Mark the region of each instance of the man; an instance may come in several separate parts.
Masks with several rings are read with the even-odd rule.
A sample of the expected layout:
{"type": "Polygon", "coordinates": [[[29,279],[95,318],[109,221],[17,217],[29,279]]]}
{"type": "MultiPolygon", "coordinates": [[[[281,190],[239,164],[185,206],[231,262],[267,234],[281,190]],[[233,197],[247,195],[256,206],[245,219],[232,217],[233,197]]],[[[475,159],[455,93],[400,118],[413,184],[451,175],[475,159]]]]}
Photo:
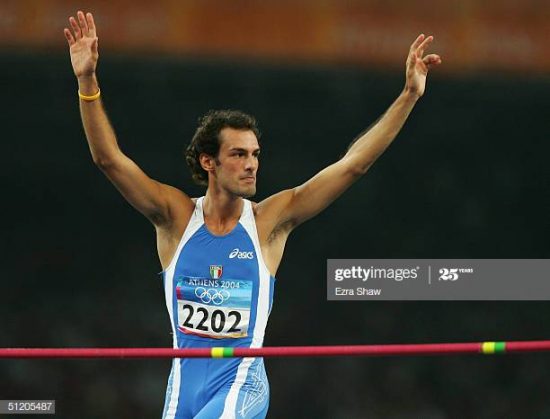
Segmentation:
{"type": "MultiPolygon", "coordinates": [[[[81,116],[93,160],[129,202],[152,222],[156,229],[158,253],[163,270],[166,302],[172,324],[175,347],[223,347],[232,346],[261,347],[271,306],[274,278],[282,257],[286,240],[293,229],[321,211],[363,175],[396,136],[418,99],[423,95],[428,69],[442,62],[437,54],[423,55],[433,38],[420,35],[411,46],[406,65],[406,83],[403,92],[374,126],[354,142],[342,159],[326,168],[302,185],[276,194],[257,204],[244,199],[255,195],[259,153],[258,132],[254,118],[239,111],[212,111],[202,118],[186,154],[186,160],[192,170],[194,180],[208,187],[204,197],[193,199],[180,190],[151,179],[119,149],[115,135],[101,103],[100,90],[95,72],[98,59],[98,39],[92,14],[79,11],[76,18],[70,17],[71,30],[65,28],[73,69],[78,80],[81,116]]],[[[263,360],[259,358],[219,359],[174,359],[169,381],[163,418],[263,418],[267,415],[269,391],[263,360]]]]}

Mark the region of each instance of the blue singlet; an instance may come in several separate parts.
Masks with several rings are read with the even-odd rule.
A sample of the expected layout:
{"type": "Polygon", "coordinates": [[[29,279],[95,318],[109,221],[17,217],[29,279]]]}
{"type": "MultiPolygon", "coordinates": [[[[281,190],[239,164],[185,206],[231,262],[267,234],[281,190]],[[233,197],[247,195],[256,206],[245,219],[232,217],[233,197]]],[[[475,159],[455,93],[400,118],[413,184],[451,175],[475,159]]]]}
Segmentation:
{"type": "MultiPolygon", "coordinates": [[[[274,280],[263,261],[251,202],[244,199],[243,211],[236,227],[226,235],[217,237],[208,231],[204,222],[203,197],[197,199],[195,209],[176,251],[174,258],[164,272],[164,283],[166,303],[172,326],[174,348],[223,347],[246,347],[257,348],[262,346],[265,330],[273,299],[274,280]]],[[[227,359],[174,359],[168,383],[163,419],[203,418],[266,418],[269,402],[269,386],[262,358],[231,358],[227,359]]]]}

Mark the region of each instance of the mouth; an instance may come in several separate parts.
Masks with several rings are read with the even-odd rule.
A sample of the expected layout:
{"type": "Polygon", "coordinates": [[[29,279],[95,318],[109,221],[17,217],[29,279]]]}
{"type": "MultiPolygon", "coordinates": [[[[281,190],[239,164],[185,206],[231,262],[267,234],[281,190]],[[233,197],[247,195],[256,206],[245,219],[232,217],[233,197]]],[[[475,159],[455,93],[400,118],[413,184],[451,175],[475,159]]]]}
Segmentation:
{"type": "Polygon", "coordinates": [[[256,179],[254,179],[256,178],[252,176],[248,176],[240,179],[248,183],[254,183],[256,179]]]}

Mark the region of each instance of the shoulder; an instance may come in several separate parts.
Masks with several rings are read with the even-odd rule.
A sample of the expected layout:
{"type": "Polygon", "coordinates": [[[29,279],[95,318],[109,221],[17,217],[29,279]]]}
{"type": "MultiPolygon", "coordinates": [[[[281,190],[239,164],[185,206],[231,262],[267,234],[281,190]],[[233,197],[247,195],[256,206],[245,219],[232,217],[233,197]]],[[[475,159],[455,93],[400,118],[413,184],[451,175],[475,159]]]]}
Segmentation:
{"type": "Polygon", "coordinates": [[[168,185],[162,185],[168,202],[168,216],[164,219],[158,220],[158,222],[154,223],[156,227],[171,229],[174,227],[180,229],[182,224],[187,225],[196,205],[196,198],[190,198],[189,196],[179,189],[168,185]]]}
{"type": "Polygon", "coordinates": [[[292,201],[294,194],[293,189],[284,190],[265,199],[258,203],[252,201],[252,208],[260,240],[270,240],[275,233],[285,232],[290,233],[293,227],[289,221],[285,219],[286,210],[292,201]]]}
{"type": "Polygon", "coordinates": [[[271,219],[280,217],[281,215],[291,202],[294,195],[294,189],[287,189],[270,196],[258,203],[251,201],[253,213],[256,218],[267,218],[271,219]]]}

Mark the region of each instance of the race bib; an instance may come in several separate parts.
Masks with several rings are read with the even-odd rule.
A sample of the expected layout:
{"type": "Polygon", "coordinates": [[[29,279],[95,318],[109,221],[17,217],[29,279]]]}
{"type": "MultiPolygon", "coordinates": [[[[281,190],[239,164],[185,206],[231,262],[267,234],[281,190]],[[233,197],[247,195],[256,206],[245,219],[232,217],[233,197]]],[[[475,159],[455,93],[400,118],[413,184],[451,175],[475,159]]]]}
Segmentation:
{"type": "Polygon", "coordinates": [[[189,278],[183,278],[177,282],[176,291],[178,310],[178,329],[184,333],[214,338],[242,338],[248,335],[252,297],[252,280],[189,278]]]}

